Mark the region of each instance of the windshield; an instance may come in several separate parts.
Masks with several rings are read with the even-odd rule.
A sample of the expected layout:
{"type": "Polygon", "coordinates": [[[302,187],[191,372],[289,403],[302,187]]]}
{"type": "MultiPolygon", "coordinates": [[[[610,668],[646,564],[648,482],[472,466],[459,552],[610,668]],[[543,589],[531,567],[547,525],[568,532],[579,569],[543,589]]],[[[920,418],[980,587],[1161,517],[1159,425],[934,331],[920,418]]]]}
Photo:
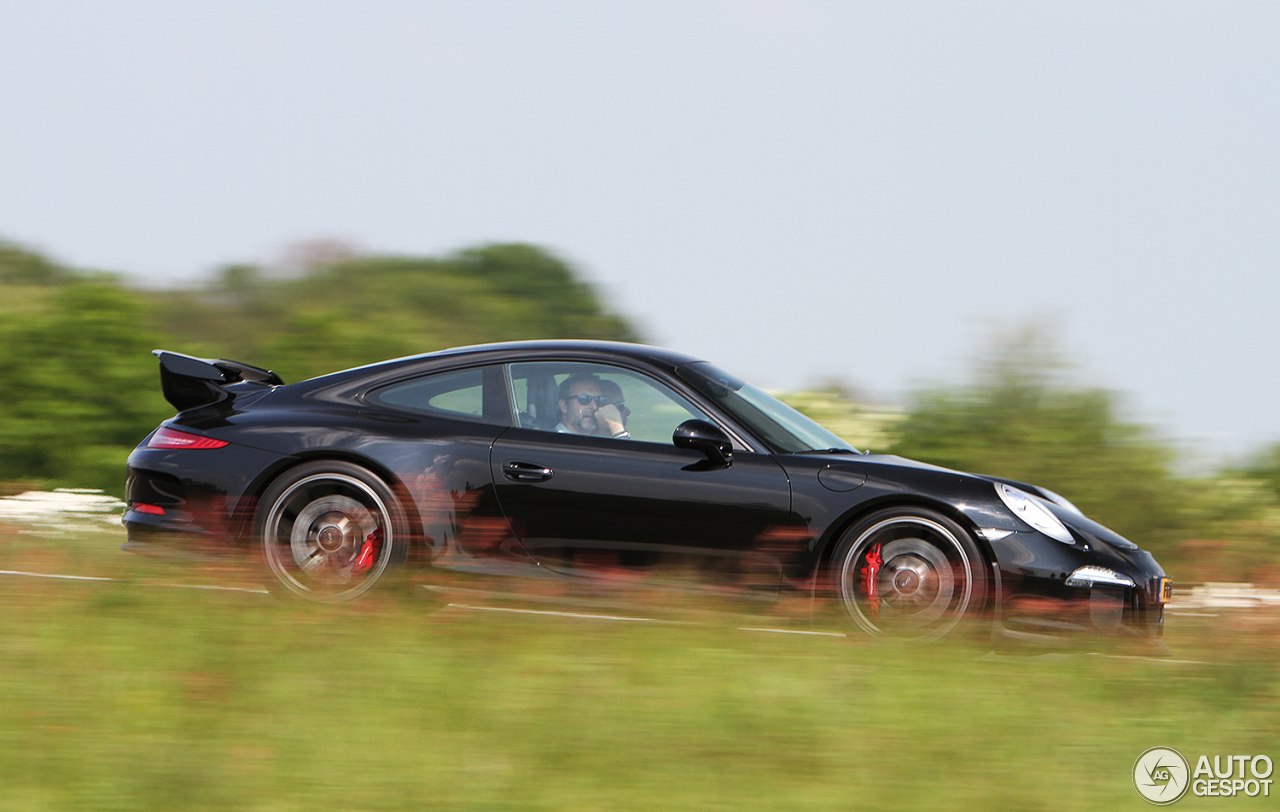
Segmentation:
{"type": "Polygon", "coordinates": [[[721,370],[707,362],[695,362],[677,368],[677,374],[701,393],[715,402],[728,414],[770,445],[775,452],[794,453],[835,449],[855,451],[848,443],[809,418],[763,391],[721,370]]]}

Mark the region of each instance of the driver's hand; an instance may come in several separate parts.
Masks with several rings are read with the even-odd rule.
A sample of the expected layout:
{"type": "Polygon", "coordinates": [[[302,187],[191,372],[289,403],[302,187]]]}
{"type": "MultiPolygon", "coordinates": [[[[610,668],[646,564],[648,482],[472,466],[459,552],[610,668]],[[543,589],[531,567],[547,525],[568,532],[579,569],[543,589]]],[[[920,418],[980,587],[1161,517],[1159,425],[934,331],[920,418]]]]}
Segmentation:
{"type": "Polygon", "coordinates": [[[609,404],[598,408],[595,414],[598,425],[598,435],[613,437],[625,431],[620,412],[616,405],[609,404]]]}

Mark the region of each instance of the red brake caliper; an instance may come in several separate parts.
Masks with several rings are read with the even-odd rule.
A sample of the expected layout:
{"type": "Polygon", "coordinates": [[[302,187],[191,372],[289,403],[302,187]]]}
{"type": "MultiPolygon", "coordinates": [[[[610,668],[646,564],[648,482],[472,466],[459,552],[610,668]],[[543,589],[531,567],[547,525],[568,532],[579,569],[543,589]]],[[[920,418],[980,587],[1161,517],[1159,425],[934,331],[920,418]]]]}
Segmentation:
{"type": "Polygon", "coordinates": [[[864,589],[867,599],[869,611],[872,616],[878,617],[878,610],[880,603],[877,584],[878,580],[878,574],[883,563],[881,555],[881,545],[878,543],[871,547],[865,558],[866,565],[861,569],[864,589]]]}
{"type": "Polygon", "coordinates": [[[370,570],[378,556],[382,542],[382,529],[378,527],[368,535],[353,566],[353,573],[362,574],[370,570]]]}

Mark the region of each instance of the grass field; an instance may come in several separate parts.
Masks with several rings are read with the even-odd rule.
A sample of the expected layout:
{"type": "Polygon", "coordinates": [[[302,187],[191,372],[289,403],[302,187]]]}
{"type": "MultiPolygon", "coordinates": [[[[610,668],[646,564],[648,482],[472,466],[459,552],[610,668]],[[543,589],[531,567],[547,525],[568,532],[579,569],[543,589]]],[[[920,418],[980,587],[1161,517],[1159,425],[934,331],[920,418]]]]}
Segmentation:
{"type": "MultiPolygon", "coordinates": [[[[117,581],[75,582],[3,576],[0,585],[0,810],[560,810],[1147,809],[1130,784],[1134,760],[1147,748],[1169,745],[1187,755],[1265,753],[1280,762],[1280,617],[1231,612],[1169,620],[1171,658],[1200,664],[1090,655],[992,656],[973,643],[907,649],[842,638],[747,632],[730,623],[632,623],[449,609],[430,615],[426,602],[399,594],[336,607],[304,605],[258,594],[169,587],[167,583],[241,583],[238,569],[178,568],[117,553],[121,531],[19,535],[10,527],[0,543],[0,568],[98,575],[117,581]]],[[[1194,798],[1187,794],[1179,808],[1274,808],[1275,798],[1194,798]]]]}

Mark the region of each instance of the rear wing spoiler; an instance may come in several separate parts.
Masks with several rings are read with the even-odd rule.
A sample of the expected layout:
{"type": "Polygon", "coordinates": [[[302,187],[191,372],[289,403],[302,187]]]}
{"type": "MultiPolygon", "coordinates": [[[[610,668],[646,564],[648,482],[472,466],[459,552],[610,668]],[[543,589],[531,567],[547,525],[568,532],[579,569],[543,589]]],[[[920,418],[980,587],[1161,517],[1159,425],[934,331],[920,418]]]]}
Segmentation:
{"type": "Polygon", "coordinates": [[[238,382],[253,382],[271,386],[283,385],[282,379],[272,371],[238,362],[221,359],[205,359],[158,349],[152,352],[159,360],[162,391],[167,401],[180,411],[221,401],[232,396],[223,387],[238,382]]]}

